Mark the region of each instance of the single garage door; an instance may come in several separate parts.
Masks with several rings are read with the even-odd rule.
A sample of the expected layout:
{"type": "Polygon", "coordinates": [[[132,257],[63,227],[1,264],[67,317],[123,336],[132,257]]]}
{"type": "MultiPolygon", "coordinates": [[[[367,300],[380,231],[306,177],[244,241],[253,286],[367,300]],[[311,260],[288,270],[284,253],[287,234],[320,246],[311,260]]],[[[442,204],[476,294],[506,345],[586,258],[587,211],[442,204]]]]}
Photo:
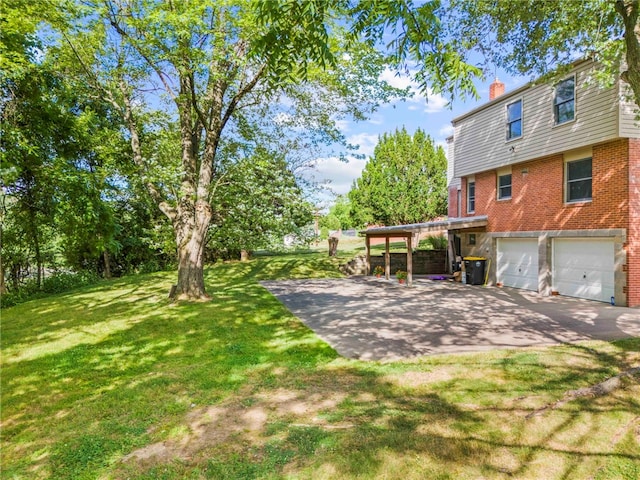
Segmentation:
{"type": "Polygon", "coordinates": [[[555,239],[553,246],[553,289],[564,295],[593,300],[609,302],[614,293],[614,243],[612,239],[575,239],[555,239]]]}
{"type": "Polygon", "coordinates": [[[497,239],[497,282],[507,286],[531,290],[538,291],[538,239],[516,239],[497,239]]]}

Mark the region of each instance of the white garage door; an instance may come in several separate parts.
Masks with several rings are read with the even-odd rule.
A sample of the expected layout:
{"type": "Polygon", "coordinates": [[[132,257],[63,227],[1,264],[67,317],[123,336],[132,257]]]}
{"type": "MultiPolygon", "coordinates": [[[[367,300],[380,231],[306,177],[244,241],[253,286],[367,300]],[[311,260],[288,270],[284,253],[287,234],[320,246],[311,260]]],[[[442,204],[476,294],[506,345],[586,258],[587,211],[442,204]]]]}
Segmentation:
{"type": "Polygon", "coordinates": [[[553,289],[564,295],[594,300],[609,302],[614,293],[614,242],[610,239],[555,239],[553,249],[553,289]]]}
{"type": "Polygon", "coordinates": [[[506,286],[538,291],[538,239],[510,239],[498,239],[497,244],[497,282],[501,283],[506,286]]]}

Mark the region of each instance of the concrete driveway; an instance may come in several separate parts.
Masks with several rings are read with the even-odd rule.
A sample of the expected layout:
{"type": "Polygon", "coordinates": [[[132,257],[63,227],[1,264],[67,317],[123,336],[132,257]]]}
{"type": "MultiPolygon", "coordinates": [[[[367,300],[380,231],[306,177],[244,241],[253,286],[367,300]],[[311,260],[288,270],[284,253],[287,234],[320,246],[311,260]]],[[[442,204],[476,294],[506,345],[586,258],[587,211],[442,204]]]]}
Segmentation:
{"type": "Polygon", "coordinates": [[[542,346],[591,340],[610,340],[640,336],[640,309],[617,307],[602,303],[565,297],[545,297],[524,290],[463,285],[447,281],[414,280],[414,287],[401,286],[394,280],[389,281],[372,277],[353,277],[345,279],[322,279],[275,281],[262,282],[287,308],[340,354],[346,357],[367,360],[392,360],[432,354],[457,353],[529,346],[542,346]]]}

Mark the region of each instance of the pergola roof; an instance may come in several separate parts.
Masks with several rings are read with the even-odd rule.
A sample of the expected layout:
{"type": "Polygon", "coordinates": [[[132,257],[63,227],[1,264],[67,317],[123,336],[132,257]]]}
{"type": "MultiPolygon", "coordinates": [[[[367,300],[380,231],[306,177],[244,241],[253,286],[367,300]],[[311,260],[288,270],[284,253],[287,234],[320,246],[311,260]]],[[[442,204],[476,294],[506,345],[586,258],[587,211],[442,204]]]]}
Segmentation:
{"type": "Polygon", "coordinates": [[[488,215],[458,218],[451,218],[444,220],[422,223],[381,227],[376,227],[361,231],[362,234],[371,237],[378,237],[407,236],[422,233],[446,230],[457,230],[486,227],[488,223],[488,215]]]}
{"type": "Polygon", "coordinates": [[[470,217],[458,218],[414,224],[372,228],[367,230],[361,231],[365,236],[366,244],[366,255],[367,273],[370,269],[370,243],[372,238],[385,238],[386,242],[385,251],[385,278],[389,280],[390,274],[390,257],[389,246],[390,238],[397,237],[402,237],[406,239],[407,245],[407,283],[412,286],[413,270],[412,254],[414,240],[417,246],[421,233],[461,230],[486,227],[488,223],[488,217],[485,215],[470,217]]]}

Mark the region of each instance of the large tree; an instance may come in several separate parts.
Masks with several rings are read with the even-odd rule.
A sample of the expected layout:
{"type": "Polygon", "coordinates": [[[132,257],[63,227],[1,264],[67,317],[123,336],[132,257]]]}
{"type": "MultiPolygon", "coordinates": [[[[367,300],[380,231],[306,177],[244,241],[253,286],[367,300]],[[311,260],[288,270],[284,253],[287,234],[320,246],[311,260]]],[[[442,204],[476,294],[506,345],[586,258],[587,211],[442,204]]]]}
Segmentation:
{"type": "Polygon", "coordinates": [[[635,103],[640,107],[640,0],[451,0],[447,2],[440,0],[413,1],[409,0],[352,1],[353,26],[352,32],[355,36],[362,35],[385,46],[391,62],[413,73],[424,94],[442,93],[451,99],[470,94],[477,97],[474,80],[494,72],[496,67],[502,67],[511,73],[540,76],[545,76],[560,72],[576,58],[592,58],[601,63],[600,80],[609,84],[620,77],[630,85],[635,103]]]}
{"type": "Polygon", "coordinates": [[[542,76],[552,75],[569,67],[573,60],[580,58],[591,58],[600,63],[599,80],[610,85],[620,77],[631,86],[633,101],[640,107],[640,4],[638,0],[521,0],[517,1],[475,0],[452,0],[448,11],[440,13],[444,20],[452,26],[453,42],[460,50],[468,52],[465,61],[471,52],[480,52],[478,66],[489,72],[498,65],[511,73],[542,76]]]}
{"type": "Polygon", "coordinates": [[[0,91],[2,102],[0,117],[0,162],[2,173],[0,180],[3,201],[2,244],[2,271],[7,267],[11,272],[14,286],[18,284],[23,272],[33,273],[38,287],[42,285],[44,271],[62,263],[61,252],[69,261],[68,266],[76,267],[85,265],[86,253],[91,252],[94,256],[107,258],[114,245],[115,222],[103,197],[108,175],[104,168],[111,155],[105,155],[110,137],[115,135],[104,104],[89,101],[86,97],[78,96],[75,90],[53,65],[45,61],[33,61],[27,48],[20,51],[17,45],[38,44],[38,40],[23,36],[23,42],[14,42],[14,55],[5,58],[13,58],[13,69],[0,72],[0,91]]]}
{"type": "Polygon", "coordinates": [[[351,60],[344,52],[340,37],[341,27],[331,21],[347,14],[344,6],[322,0],[269,2],[237,0],[195,0],[188,2],[152,0],[94,0],[78,3],[77,22],[62,30],[64,41],[59,57],[71,75],[83,74],[86,82],[119,112],[125,125],[137,173],[155,202],[172,224],[177,245],[178,277],[174,295],[178,298],[206,298],[203,274],[205,241],[212,220],[218,213],[218,186],[223,180],[219,152],[232,139],[249,141],[261,127],[254,112],[263,110],[265,106],[298,102],[295,86],[301,85],[328,100],[335,111],[320,118],[297,116],[301,121],[296,127],[318,132],[327,139],[341,141],[333,123],[339,114],[350,113],[357,117],[363,115],[362,106],[371,107],[388,92],[377,80],[383,65],[378,61],[370,62],[356,75],[355,66],[344,68],[351,60]],[[156,129],[167,129],[175,123],[176,141],[162,151],[154,150],[147,141],[156,129]]]}
{"type": "Polygon", "coordinates": [[[349,194],[353,216],[358,224],[377,223],[392,225],[418,223],[428,221],[446,213],[447,198],[446,181],[446,158],[442,147],[436,146],[430,136],[418,128],[412,137],[404,128],[391,134],[383,134],[375,148],[373,156],[369,159],[360,177],[355,182],[349,194]]]}
{"type": "Polygon", "coordinates": [[[305,199],[302,191],[283,157],[259,147],[253,155],[231,163],[225,171],[225,178],[219,188],[217,213],[213,220],[214,228],[210,229],[208,249],[214,257],[237,258],[247,259],[254,250],[282,244],[283,238],[287,235],[296,235],[302,237],[302,229],[313,221],[313,206],[305,199]]]}
{"type": "Polygon", "coordinates": [[[351,213],[352,206],[348,195],[338,195],[335,200],[335,201],[325,216],[320,218],[319,226],[334,230],[340,229],[347,230],[354,227],[353,219],[351,213]]]}

